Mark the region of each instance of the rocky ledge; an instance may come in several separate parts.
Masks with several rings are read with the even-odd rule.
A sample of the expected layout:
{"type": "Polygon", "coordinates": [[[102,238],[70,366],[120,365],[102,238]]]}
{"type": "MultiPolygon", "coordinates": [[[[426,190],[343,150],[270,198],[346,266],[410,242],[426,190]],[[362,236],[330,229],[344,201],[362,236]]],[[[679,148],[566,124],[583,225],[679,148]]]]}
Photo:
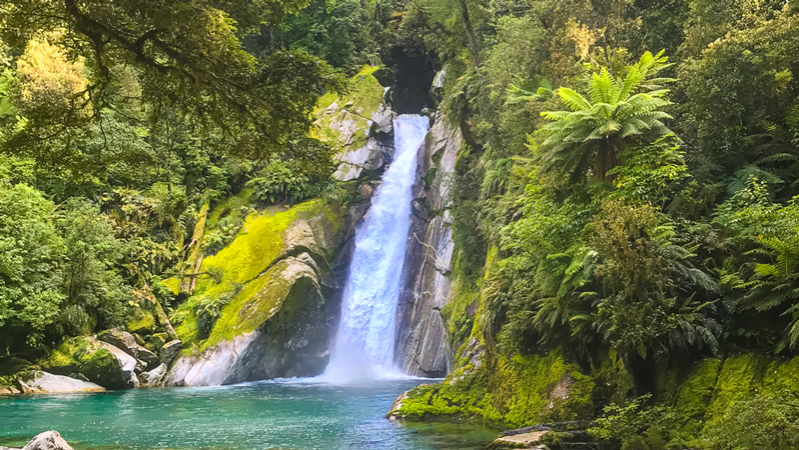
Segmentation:
{"type": "Polygon", "coordinates": [[[150,349],[138,343],[142,340],[129,332],[111,328],[95,336],[84,336],[67,339],[54,349],[48,357],[32,363],[22,359],[14,358],[3,366],[4,372],[11,373],[9,377],[0,377],[0,394],[23,394],[89,392],[103,391],[107,389],[119,389],[162,386],[168,372],[167,367],[175,357],[181,345],[181,341],[175,340],[163,343],[156,348],[147,344],[150,349]]]}

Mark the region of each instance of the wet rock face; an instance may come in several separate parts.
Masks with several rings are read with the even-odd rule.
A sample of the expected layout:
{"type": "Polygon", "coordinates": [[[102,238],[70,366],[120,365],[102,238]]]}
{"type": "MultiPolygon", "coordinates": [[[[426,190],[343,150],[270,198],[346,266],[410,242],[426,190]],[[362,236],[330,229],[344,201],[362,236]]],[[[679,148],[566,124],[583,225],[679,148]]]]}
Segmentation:
{"type": "Polygon", "coordinates": [[[419,182],[415,189],[416,199],[414,203],[413,218],[403,274],[403,288],[400,295],[398,311],[398,332],[395,353],[398,366],[406,373],[417,376],[442,377],[450,370],[451,357],[446,338],[446,328],[439,311],[449,302],[451,261],[454,248],[450,228],[451,216],[448,210],[447,197],[458,151],[462,143],[462,138],[458,129],[447,124],[445,119],[438,114],[425,144],[420,150],[419,182]]]}

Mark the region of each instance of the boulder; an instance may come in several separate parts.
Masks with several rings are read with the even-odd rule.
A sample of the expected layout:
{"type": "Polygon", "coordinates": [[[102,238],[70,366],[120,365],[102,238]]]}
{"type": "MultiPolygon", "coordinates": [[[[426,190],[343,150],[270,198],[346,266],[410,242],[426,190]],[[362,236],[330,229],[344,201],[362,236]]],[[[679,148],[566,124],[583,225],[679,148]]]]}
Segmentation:
{"type": "Polygon", "coordinates": [[[138,345],[134,337],[131,333],[117,329],[109,329],[98,334],[97,338],[101,341],[105,342],[120,349],[129,355],[135,358],[138,358],[138,345]]]}
{"type": "Polygon", "coordinates": [[[138,345],[142,346],[146,345],[146,341],[138,334],[134,333],[132,334],[135,340],[138,345]]]}
{"type": "Polygon", "coordinates": [[[47,431],[36,436],[22,448],[25,450],[73,450],[71,446],[65,441],[57,431],[47,431]]]}
{"type": "MultiPolygon", "coordinates": [[[[13,386],[0,386],[0,395],[11,395],[18,394],[20,393],[19,389],[13,386]]],[[[1,447],[0,450],[2,449],[1,447]]]]}
{"type": "Polygon", "coordinates": [[[32,394],[41,393],[37,388],[29,386],[26,382],[20,379],[16,381],[22,393],[25,394],[32,394]]]}
{"type": "MultiPolygon", "coordinates": [[[[221,273],[221,278],[202,277],[198,279],[194,296],[179,306],[172,316],[183,346],[176,359],[170,364],[171,343],[161,349],[162,361],[171,367],[165,385],[209,385],[230,384],[278,377],[315,376],[323,372],[329,357],[328,352],[330,314],[337,309],[329,299],[341,288],[328,284],[323,287],[322,282],[348,262],[338,258],[352,241],[348,240],[363,209],[346,207],[331,200],[315,199],[290,208],[272,207],[247,217],[241,231],[231,243],[217,253],[203,258],[201,273],[215,270],[221,273]],[[222,297],[227,295],[228,301],[221,309],[219,316],[202,335],[196,313],[199,302],[222,297]]],[[[353,191],[356,185],[347,187],[353,191]]]]}
{"type": "Polygon", "coordinates": [[[155,333],[139,344],[146,347],[150,350],[154,352],[158,352],[170,339],[168,333],[155,333]]]}
{"type": "Polygon", "coordinates": [[[105,388],[97,384],[60,375],[56,375],[40,371],[35,373],[35,377],[26,383],[26,387],[30,392],[25,393],[58,393],[81,392],[94,392],[105,391],[105,388]]]}
{"type": "Polygon", "coordinates": [[[41,361],[41,366],[49,372],[60,375],[81,374],[90,381],[108,389],[123,389],[135,387],[134,378],[138,360],[121,349],[92,337],[82,336],[64,340],[51,354],[48,359],[41,361]]]}
{"type": "Polygon", "coordinates": [[[144,347],[138,346],[137,348],[138,360],[145,363],[145,370],[151,370],[158,366],[160,363],[159,357],[156,354],[144,347]]]}
{"type": "Polygon", "coordinates": [[[142,387],[158,387],[163,386],[163,383],[168,371],[167,364],[160,364],[159,366],[152,370],[148,372],[144,372],[139,375],[139,380],[142,387]]]}
{"type": "Polygon", "coordinates": [[[226,305],[208,341],[210,345],[201,352],[180,357],[171,369],[167,385],[195,386],[229,384],[280,377],[313,376],[322,373],[328,361],[327,346],[329,338],[323,298],[316,263],[306,252],[295,257],[288,257],[279,261],[244,290],[241,297],[226,305]]]}
{"type": "Polygon", "coordinates": [[[177,354],[180,349],[182,345],[182,340],[173,340],[163,345],[159,352],[159,357],[161,362],[168,364],[172,361],[177,354]]]}

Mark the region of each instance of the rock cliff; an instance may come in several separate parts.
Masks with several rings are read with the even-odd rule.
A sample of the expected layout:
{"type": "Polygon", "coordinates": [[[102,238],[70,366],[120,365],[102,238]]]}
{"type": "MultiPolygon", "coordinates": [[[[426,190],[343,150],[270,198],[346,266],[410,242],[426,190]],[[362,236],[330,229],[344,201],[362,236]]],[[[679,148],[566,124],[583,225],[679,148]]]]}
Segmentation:
{"type": "Polygon", "coordinates": [[[448,207],[448,196],[456,159],[463,141],[458,128],[450,125],[441,114],[437,113],[425,143],[419,150],[418,182],[415,188],[414,212],[403,273],[403,288],[400,294],[397,323],[398,334],[395,352],[398,366],[407,374],[419,376],[442,377],[449,372],[452,355],[447,343],[446,327],[439,312],[450,300],[450,278],[453,245],[450,226],[451,216],[448,207]]]}

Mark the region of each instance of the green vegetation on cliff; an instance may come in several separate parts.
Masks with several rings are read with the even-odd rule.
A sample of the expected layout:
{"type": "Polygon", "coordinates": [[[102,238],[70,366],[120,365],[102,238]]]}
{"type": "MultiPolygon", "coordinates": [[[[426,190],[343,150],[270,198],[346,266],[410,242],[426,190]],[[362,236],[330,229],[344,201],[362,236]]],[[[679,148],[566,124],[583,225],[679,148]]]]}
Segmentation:
{"type": "Polygon", "coordinates": [[[468,417],[506,425],[530,425],[547,420],[606,417],[596,434],[628,449],[693,448],[790,448],[793,437],[788,429],[773,440],[763,440],[774,428],[762,418],[747,425],[751,439],[730,430],[749,417],[739,405],[750,404],[780,424],[796,424],[796,417],[782,407],[797,391],[798,376],[792,371],[799,341],[796,195],[799,178],[795,140],[797,103],[796,10],[786,3],[712,3],[689,0],[664,5],[644,2],[535,1],[510,4],[425,0],[405,4],[395,28],[399,38],[434,52],[445,72],[440,107],[462,131],[466,142],[458,156],[451,193],[455,249],[451,303],[442,310],[451,344],[457,349],[452,372],[441,384],[414,389],[393,414],[409,418],[468,417]],[[563,361],[559,373],[585,382],[572,385],[574,403],[549,407],[549,378],[524,363],[555,356],[563,361]]]}

